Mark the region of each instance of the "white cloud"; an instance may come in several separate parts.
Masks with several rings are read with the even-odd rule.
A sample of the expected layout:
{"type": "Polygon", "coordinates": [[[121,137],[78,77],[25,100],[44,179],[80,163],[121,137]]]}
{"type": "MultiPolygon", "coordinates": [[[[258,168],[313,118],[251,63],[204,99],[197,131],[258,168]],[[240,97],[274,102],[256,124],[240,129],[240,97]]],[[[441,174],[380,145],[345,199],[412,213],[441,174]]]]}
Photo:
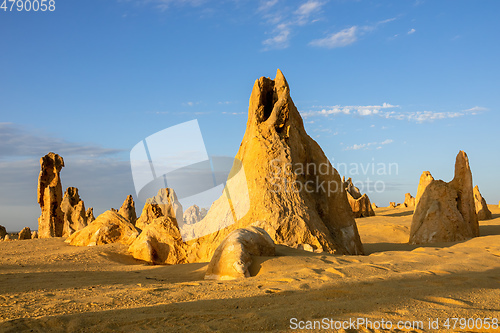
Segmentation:
{"type": "Polygon", "coordinates": [[[168,9],[172,7],[170,6],[182,6],[186,5],[194,7],[197,7],[201,5],[207,1],[205,0],[143,0],[140,2],[146,3],[150,3],[152,4],[159,9],[163,11],[167,10],[168,9]]]}
{"type": "Polygon", "coordinates": [[[294,29],[317,21],[317,14],[321,12],[321,9],[325,2],[311,0],[304,2],[294,10],[290,7],[284,6],[277,11],[274,7],[278,1],[270,0],[268,1],[262,1],[257,11],[260,13],[263,11],[270,11],[272,12],[263,16],[267,24],[271,24],[274,27],[272,31],[273,37],[267,38],[262,42],[265,47],[264,51],[272,49],[283,49],[289,47],[290,43],[290,38],[294,29]]]}
{"type": "Polygon", "coordinates": [[[397,19],[395,18],[390,18],[378,22],[372,25],[362,26],[352,26],[331,34],[324,38],[316,39],[310,42],[309,45],[319,47],[329,48],[329,49],[347,46],[356,42],[361,35],[371,32],[377,29],[380,25],[388,23],[397,19]]]}
{"type": "Polygon", "coordinates": [[[283,23],[278,25],[275,30],[276,35],[275,36],[270,38],[263,41],[263,44],[271,48],[277,49],[281,49],[286,48],[289,46],[289,41],[290,29],[288,25],[283,23]]]}
{"type": "Polygon", "coordinates": [[[376,149],[380,149],[385,145],[390,144],[394,142],[392,139],[386,139],[385,141],[379,142],[372,142],[359,144],[355,144],[351,146],[349,146],[344,149],[345,151],[352,150],[370,149],[375,146],[376,146],[376,149]]]}
{"type": "Polygon", "coordinates": [[[380,113],[384,109],[398,108],[399,106],[392,105],[387,103],[383,103],[382,105],[362,106],[341,106],[339,105],[322,109],[318,111],[313,111],[301,112],[301,115],[305,118],[313,116],[325,116],[341,114],[356,114],[362,116],[366,116],[380,113]]]}
{"type": "Polygon", "coordinates": [[[259,6],[258,11],[264,11],[269,10],[277,4],[279,0],[269,0],[267,1],[261,1],[260,5],[259,6]]]}
{"type": "Polygon", "coordinates": [[[370,116],[378,116],[387,119],[405,120],[420,123],[427,122],[431,122],[435,120],[447,119],[473,115],[476,115],[484,111],[488,111],[488,109],[483,107],[477,106],[463,111],[445,112],[424,111],[410,112],[406,112],[390,110],[400,108],[398,105],[394,105],[387,103],[383,103],[382,105],[360,106],[339,106],[339,105],[319,110],[313,110],[300,113],[305,118],[317,116],[323,116],[327,117],[332,115],[345,114],[350,114],[363,117],[370,116]]]}
{"type": "Polygon", "coordinates": [[[311,46],[323,47],[331,49],[333,48],[342,47],[349,45],[357,41],[357,36],[356,34],[358,30],[358,26],[354,26],[345,29],[321,39],[317,39],[310,42],[311,46]]]}
{"type": "Polygon", "coordinates": [[[417,31],[413,28],[407,32],[408,35],[413,34],[417,31]]]}

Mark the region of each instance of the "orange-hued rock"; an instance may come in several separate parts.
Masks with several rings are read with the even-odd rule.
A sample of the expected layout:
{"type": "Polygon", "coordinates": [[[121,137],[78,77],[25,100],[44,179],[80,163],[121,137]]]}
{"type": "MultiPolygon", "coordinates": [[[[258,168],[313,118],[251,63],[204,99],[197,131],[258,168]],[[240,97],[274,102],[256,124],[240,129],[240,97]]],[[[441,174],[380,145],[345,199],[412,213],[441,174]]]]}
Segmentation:
{"type": "Polygon", "coordinates": [[[87,226],[87,219],[84,202],[80,198],[77,188],[73,187],[68,187],[64,194],[64,196],[61,205],[61,210],[63,214],[64,227],[63,228],[63,237],[68,237],[76,231],[80,230],[87,226]]]}
{"type": "Polygon", "coordinates": [[[182,239],[177,223],[175,219],[167,216],[162,216],[151,221],[134,241],[130,246],[128,250],[134,258],[157,264],[177,264],[186,263],[186,246],[182,239]]]}
{"type": "Polygon", "coordinates": [[[163,188],[159,190],[157,195],[147,200],[142,211],[141,215],[137,220],[135,224],[138,229],[143,229],[156,218],[164,216],[170,217],[176,219],[177,223],[182,224],[183,218],[183,210],[182,206],[178,200],[174,190],[170,188],[163,188]]]}
{"type": "Polygon", "coordinates": [[[351,207],[353,214],[355,218],[375,216],[375,212],[374,212],[370,201],[366,193],[362,195],[357,187],[353,185],[352,179],[348,178],[347,182],[343,182],[343,186],[347,194],[348,201],[351,207]]]}
{"type": "Polygon", "coordinates": [[[60,207],[62,200],[62,190],[60,176],[60,172],[64,165],[64,161],[62,157],[57,154],[51,152],[40,159],[41,170],[39,175],[37,193],[37,200],[41,209],[41,215],[38,219],[38,232],[40,238],[61,237],[63,233],[64,222],[63,219],[63,214],[60,207]]]}
{"type": "Polygon", "coordinates": [[[132,195],[128,195],[118,212],[118,213],[124,217],[133,224],[135,225],[137,218],[135,208],[135,204],[132,195]]]}
{"type": "Polygon", "coordinates": [[[425,190],[425,189],[434,179],[429,171],[424,171],[421,176],[420,178],[416,196],[415,199],[415,207],[417,206],[420,199],[425,190]]]}
{"type": "Polygon", "coordinates": [[[415,199],[410,193],[406,193],[405,195],[405,199],[404,204],[403,202],[404,207],[413,208],[415,207],[415,199]]]}
{"type": "Polygon", "coordinates": [[[135,227],[126,219],[121,215],[114,211],[108,210],[97,217],[95,221],[88,225],[84,228],[74,233],[64,241],[71,245],[80,246],[91,246],[115,243],[119,242],[126,245],[130,245],[135,240],[139,234],[135,227]]]}
{"type": "Polygon", "coordinates": [[[396,202],[390,202],[389,205],[390,203],[389,207],[391,208],[395,208],[400,204],[396,204],[396,202]]]}
{"type": "Polygon", "coordinates": [[[487,205],[486,201],[482,196],[479,190],[479,187],[476,185],[473,190],[475,206],[475,208],[478,218],[479,221],[492,219],[492,214],[487,205]]]}
{"type": "Polygon", "coordinates": [[[38,233],[37,231],[33,231],[31,234],[31,239],[37,239],[38,237],[38,233]]]}
{"type": "Polygon", "coordinates": [[[85,215],[86,215],[86,219],[87,223],[88,224],[92,223],[95,219],[93,212],[93,208],[91,207],[89,208],[88,208],[85,215]]]}
{"type": "Polygon", "coordinates": [[[287,245],[295,248],[301,244],[308,244],[317,249],[321,248],[327,252],[341,254],[363,254],[363,248],[347,197],[339,173],[332,166],[320,147],[305,131],[302,119],[290,96],[289,85],[279,69],[274,80],[264,77],[255,81],[249,104],[249,110],[246,130],[223,194],[220,198],[213,203],[206,217],[196,225],[189,235],[191,238],[202,237],[189,242],[192,246],[190,261],[205,261],[211,258],[215,250],[232,231],[249,226],[256,221],[263,221],[260,225],[271,237],[275,243],[287,245]]]}
{"type": "MultiPolygon", "coordinates": [[[[413,216],[410,233],[410,243],[413,244],[460,241],[479,236],[479,226],[475,208],[472,183],[472,176],[467,155],[461,150],[456,159],[454,179],[449,183],[439,180],[432,180],[424,187],[419,184],[419,189],[420,197],[413,216]]],[[[430,177],[423,175],[424,181],[430,177]]]]}
{"type": "Polygon", "coordinates": [[[4,239],[2,238],[6,236],[4,235],[7,235],[7,232],[5,227],[0,225],[0,239],[4,239]]]}
{"type": "Polygon", "coordinates": [[[267,232],[263,229],[253,226],[235,230],[226,237],[217,248],[207,268],[205,279],[220,280],[227,280],[241,278],[250,277],[249,268],[252,262],[252,256],[275,256],[275,246],[273,241],[267,232]]]}
{"type": "Polygon", "coordinates": [[[29,227],[25,227],[20,231],[18,236],[18,240],[28,240],[32,238],[32,236],[31,231],[29,227]]]}

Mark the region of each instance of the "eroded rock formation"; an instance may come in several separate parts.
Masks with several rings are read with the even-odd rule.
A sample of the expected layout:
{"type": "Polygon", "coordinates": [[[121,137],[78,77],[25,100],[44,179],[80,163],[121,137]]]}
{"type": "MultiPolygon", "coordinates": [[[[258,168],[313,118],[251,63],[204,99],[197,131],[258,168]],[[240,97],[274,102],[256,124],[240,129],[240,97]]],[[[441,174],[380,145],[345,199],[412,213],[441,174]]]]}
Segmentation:
{"type": "Polygon", "coordinates": [[[20,231],[18,236],[18,240],[28,240],[32,238],[31,229],[29,227],[25,227],[20,231]]]}
{"type": "Polygon", "coordinates": [[[92,223],[95,219],[93,212],[93,207],[89,207],[91,208],[88,208],[85,215],[86,217],[87,224],[88,224],[92,223]]]}
{"type": "Polygon", "coordinates": [[[5,227],[0,225],[0,239],[1,239],[7,235],[7,232],[5,227]]]}
{"type": "Polygon", "coordinates": [[[140,217],[136,220],[136,227],[142,229],[143,229],[156,218],[164,216],[175,218],[178,224],[183,224],[183,210],[182,206],[178,200],[174,190],[170,188],[161,188],[156,196],[148,199],[145,204],[140,217]]]}
{"type": "Polygon", "coordinates": [[[261,225],[276,243],[296,247],[301,244],[309,244],[316,249],[321,248],[327,252],[341,254],[362,254],[363,250],[356,224],[339,175],[319,146],[305,131],[302,119],[290,96],[289,86],[283,74],[278,70],[275,80],[263,77],[255,81],[250,100],[247,128],[228,179],[223,195],[213,203],[206,217],[198,223],[190,235],[194,240],[189,243],[192,244],[190,261],[204,261],[210,259],[218,246],[232,231],[249,226],[256,221],[264,221],[261,225]]]}
{"type": "Polygon", "coordinates": [[[415,206],[415,199],[410,193],[406,193],[405,195],[405,199],[404,204],[403,202],[404,207],[410,208],[414,208],[415,206]]]}
{"type": "Polygon", "coordinates": [[[80,230],[87,226],[87,220],[84,202],[80,198],[77,188],[73,187],[68,187],[64,194],[61,205],[61,210],[63,214],[63,221],[64,225],[63,230],[63,237],[68,237],[76,231],[80,230]]]}
{"type": "Polygon", "coordinates": [[[346,192],[348,200],[355,218],[375,216],[375,212],[374,212],[370,201],[366,193],[362,195],[360,191],[353,183],[351,178],[348,178],[347,181],[343,182],[343,186],[346,192]]]}
{"type": "Polygon", "coordinates": [[[486,201],[482,196],[479,190],[479,187],[476,185],[473,190],[475,206],[475,210],[479,221],[492,219],[492,214],[487,205],[486,201]]]}
{"type": "Polygon", "coordinates": [[[97,217],[95,221],[84,228],[74,233],[69,237],[65,241],[71,245],[80,246],[91,246],[107,244],[119,242],[126,245],[130,245],[135,240],[139,234],[135,227],[126,219],[121,215],[114,211],[108,210],[97,217]]]}
{"type": "Polygon", "coordinates": [[[38,232],[37,231],[33,231],[31,235],[32,240],[33,239],[37,239],[38,237],[38,232]]]}
{"type": "Polygon", "coordinates": [[[472,176],[467,155],[461,150],[456,158],[454,179],[448,183],[441,180],[434,180],[428,171],[423,173],[418,189],[417,199],[419,199],[415,209],[411,226],[410,237],[410,243],[415,244],[426,243],[459,241],[479,236],[479,228],[477,216],[475,209],[472,176]]]}
{"type": "Polygon", "coordinates": [[[63,219],[63,214],[60,207],[62,200],[62,190],[60,176],[60,172],[64,165],[64,161],[62,157],[57,154],[51,152],[40,159],[41,170],[39,176],[38,183],[37,196],[41,211],[41,215],[38,220],[38,232],[40,238],[57,237],[61,237],[63,233],[64,222],[63,219]]]}
{"type": "Polygon", "coordinates": [[[131,223],[135,225],[137,218],[136,214],[135,205],[132,195],[128,195],[118,212],[121,215],[131,222],[131,223]]]}
{"type": "Polygon", "coordinates": [[[163,216],[155,219],[145,227],[128,249],[134,258],[157,264],[175,264],[186,263],[186,246],[182,239],[177,223],[175,219],[167,216],[163,216]]]}
{"type": "Polygon", "coordinates": [[[207,211],[203,209],[199,210],[201,209],[196,205],[193,205],[186,210],[183,215],[183,219],[184,223],[189,225],[197,223],[203,219],[206,215],[207,211]]]}
{"type": "Polygon", "coordinates": [[[226,237],[217,248],[207,268],[205,279],[225,280],[250,277],[249,268],[252,262],[252,256],[275,256],[275,246],[273,241],[266,231],[257,227],[251,226],[249,227],[235,230],[226,237]]]}

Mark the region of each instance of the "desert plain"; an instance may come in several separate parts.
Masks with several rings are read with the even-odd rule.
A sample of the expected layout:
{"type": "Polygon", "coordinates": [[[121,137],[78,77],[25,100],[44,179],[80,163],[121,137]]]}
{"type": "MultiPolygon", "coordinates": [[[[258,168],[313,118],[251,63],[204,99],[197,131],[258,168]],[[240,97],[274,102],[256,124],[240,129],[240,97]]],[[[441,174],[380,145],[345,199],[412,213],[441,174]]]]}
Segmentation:
{"type": "Polygon", "coordinates": [[[314,253],[278,245],[275,257],[254,257],[249,278],[225,281],[203,279],[208,262],[172,265],[151,265],[130,256],[125,245],[119,243],[89,247],[75,247],[64,242],[63,238],[51,238],[0,242],[0,332],[202,332],[206,331],[223,332],[256,331],[287,332],[304,330],[293,329],[292,318],[298,319],[295,323],[328,319],[343,321],[365,318],[374,322],[389,321],[394,325],[390,330],[363,326],[353,329],[339,329],[340,332],[429,331],[428,321],[439,319],[439,331],[495,331],[491,329],[447,329],[443,325],[447,318],[500,318],[500,207],[489,204],[494,219],[479,222],[481,236],[460,242],[414,245],[408,244],[413,208],[375,208],[376,216],[355,219],[365,250],[365,256],[351,256],[314,253]],[[413,323],[414,329],[397,330],[398,321],[413,323]],[[423,321],[423,329],[417,326],[423,321]]]}

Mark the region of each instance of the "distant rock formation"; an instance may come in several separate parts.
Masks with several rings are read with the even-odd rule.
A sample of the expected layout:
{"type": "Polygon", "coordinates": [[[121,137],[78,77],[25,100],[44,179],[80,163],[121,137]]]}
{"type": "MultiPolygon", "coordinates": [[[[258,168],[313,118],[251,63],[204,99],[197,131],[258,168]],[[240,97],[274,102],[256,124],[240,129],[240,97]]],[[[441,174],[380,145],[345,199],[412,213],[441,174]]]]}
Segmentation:
{"type": "Polygon", "coordinates": [[[63,214],[60,208],[62,200],[62,190],[60,176],[60,172],[64,165],[64,161],[62,157],[57,154],[51,152],[40,159],[41,170],[39,175],[37,192],[38,202],[41,208],[41,215],[38,220],[38,232],[40,238],[57,237],[61,237],[63,233],[64,222],[63,219],[63,214]]]}
{"type": "Polygon", "coordinates": [[[290,90],[284,75],[278,70],[275,80],[263,76],[255,82],[250,100],[247,128],[228,179],[223,195],[213,203],[206,217],[196,225],[193,235],[201,237],[192,242],[191,261],[204,261],[210,259],[218,246],[232,231],[249,226],[256,221],[264,221],[261,225],[276,243],[296,247],[301,244],[309,244],[317,249],[321,248],[327,252],[341,254],[363,254],[363,248],[347,197],[344,191],[339,173],[332,166],[320,147],[305,131],[302,119],[290,96],[290,90]]]}
{"type": "Polygon", "coordinates": [[[355,186],[354,186],[351,178],[348,178],[346,182],[343,177],[343,186],[347,194],[348,200],[355,218],[375,216],[375,212],[373,210],[370,200],[366,194],[361,195],[359,189],[355,186]]]}
{"type": "Polygon", "coordinates": [[[32,236],[31,231],[29,227],[25,227],[20,231],[18,236],[18,240],[27,240],[31,239],[32,236]]]}
{"type": "Polygon", "coordinates": [[[467,155],[461,150],[457,156],[455,166],[455,174],[454,178],[451,182],[447,183],[441,180],[434,180],[428,171],[423,173],[418,189],[417,199],[419,199],[415,209],[411,226],[410,237],[409,243],[413,244],[460,241],[479,236],[479,228],[477,216],[475,209],[472,183],[472,176],[467,155]]]}
{"type": "Polygon", "coordinates": [[[152,220],[145,228],[130,246],[128,250],[134,258],[157,264],[177,264],[186,263],[186,246],[182,239],[176,220],[170,217],[164,216],[152,220]]]}
{"type": "Polygon", "coordinates": [[[475,210],[479,221],[492,219],[492,214],[487,205],[486,201],[482,196],[479,190],[479,187],[476,185],[473,190],[474,199],[475,205],[475,210]]]}
{"type": "Polygon", "coordinates": [[[372,203],[372,209],[374,210],[378,208],[378,206],[374,203],[372,203]]]}
{"type": "Polygon", "coordinates": [[[178,200],[174,190],[170,188],[161,188],[155,197],[149,198],[146,202],[140,217],[136,220],[136,227],[142,229],[143,229],[156,218],[164,216],[175,218],[178,224],[182,225],[183,221],[183,210],[182,206],[178,200]]]}
{"type": "Polygon", "coordinates": [[[80,198],[77,187],[68,187],[64,194],[61,205],[61,210],[63,214],[63,222],[64,224],[62,237],[68,237],[76,231],[83,229],[87,226],[87,220],[84,202],[80,198]]]}
{"type": "Polygon", "coordinates": [[[4,237],[4,241],[10,241],[11,239],[10,235],[8,234],[7,233],[4,237]]]}
{"type": "Polygon", "coordinates": [[[183,215],[183,220],[185,224],[191,225],[196,223],[202,220],[206,215],[207,211],[199,208],[197,205],[193,205],[186,210],[183,215]]]}
{"type": "Polygon", "coordinates": [[[118,212],[121,215],[131,222],[134,226],[135,225],[137,218],[136,214],[135,205],[132,195],[128,195],[118,212]]]}
{"type": "Polygon", "coordinates": [[[31,235],[31,239],[37,239],[38,237],[38,232],[37,231],[33,231],[31,235]]]}
{"type": "Polygon", "coordinates": [[[405,195],[405,199],[404,204],[403,202],[404,207],[410,208],[414,208],[415,206],[415,199],[410,193],[406,193],[405,195]]]}
{"type": "Polygon", "coordinates": [[[235,230],[226,237],[217,248],[207,268],[205,279],[226,280],[241,278],[250,277],[249,268],[252,262],[252,256],[275,256],[275,246],[273,241],[267,232],[260,228],[251,226],[249,227],[235,230]]]}
{"type": "Polygon", "coordinates": [[[0,239],[1,239],[7,235],[7,232],[5,227],[0,225],[0,239]]]}
{"type": "Polygon", "coordinates": [[[108,210],[97,217],[95,221],[84,228],[74,233],[64,241],[71,245],[80,246],[92,246],[114,243],[118,242],[129,246],[137,237],[139,233],[131,223],[121,215],[114,211],[108,210]]]}
{"type": "Polygon", "coordinates": [[[395,203],[397,202],[390,202],[389,205],[390,203],[389,207],[391,208],[395,208],[400,205],[395,203]]]}
{"type": "Polygon", "coordinates": [[[87,224],[89,224],[96,220],[95,219],[93,212],[93,207],[89,207],[91,208],[88,208],[85,215],[86,217],[87,224]]]}

